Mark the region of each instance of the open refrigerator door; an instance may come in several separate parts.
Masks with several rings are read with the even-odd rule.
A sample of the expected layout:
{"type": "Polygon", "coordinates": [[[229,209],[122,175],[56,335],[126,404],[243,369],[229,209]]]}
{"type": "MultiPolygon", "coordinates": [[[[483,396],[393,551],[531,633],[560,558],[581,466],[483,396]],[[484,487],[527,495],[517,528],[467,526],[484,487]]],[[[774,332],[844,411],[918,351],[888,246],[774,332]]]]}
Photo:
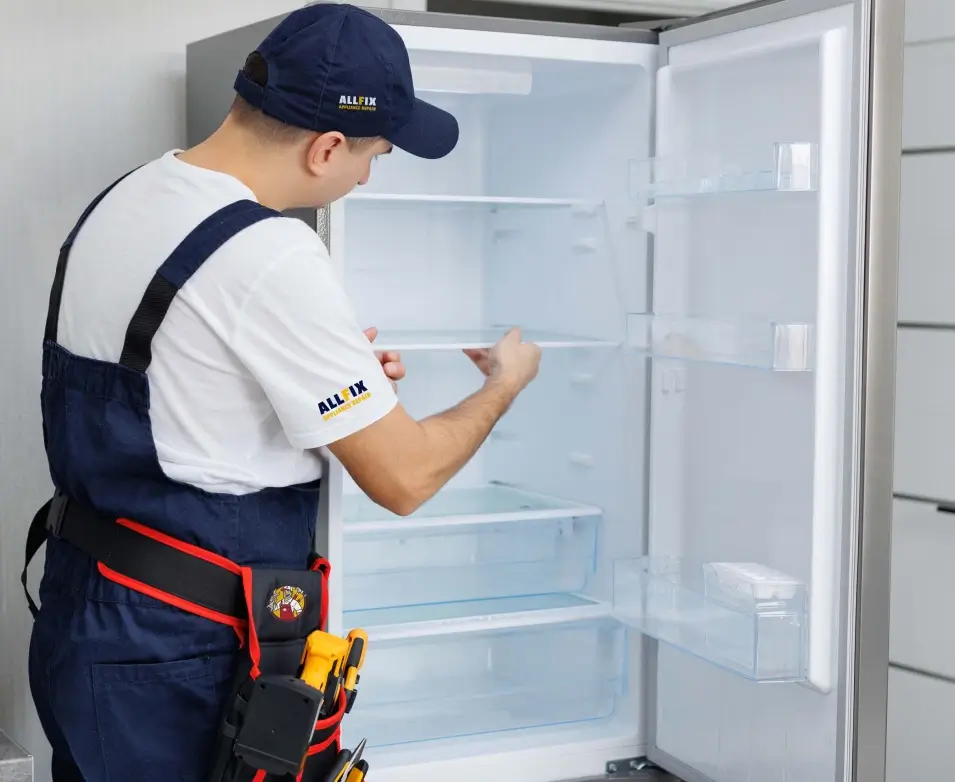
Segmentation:
{"type": "Polygon", "coordinates": [[[758,4],[661,33],[655,156],[633,164],[633,190],[641,201],[653,240],[652,314],[631,317],[630,344],[652,356],[648,554],[615,564],[615,615],[657,641],[647,654],[648,757],[689,782],[831,780],[849,778],[846,738],[855,718],[847,660],[854,658],[852,616],[857,574],[865,317],[864,160],[866,36],[869,3],[793,0],[758,4]]]}

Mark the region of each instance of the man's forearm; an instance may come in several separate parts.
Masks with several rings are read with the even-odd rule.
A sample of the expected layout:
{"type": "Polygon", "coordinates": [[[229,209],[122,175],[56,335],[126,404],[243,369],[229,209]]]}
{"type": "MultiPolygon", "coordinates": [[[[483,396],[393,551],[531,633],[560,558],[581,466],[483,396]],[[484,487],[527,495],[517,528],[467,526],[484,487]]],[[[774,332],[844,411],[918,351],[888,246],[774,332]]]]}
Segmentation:
{"type": "Polygon", "coordinates": [[[497,422],[505,413],[519,392],[502,381],[489,380],[481,389],[450,409],[422,420],[420,424],[425,434],[425,452],[422,460],[417,466],[421,481],[420,491],[424,496],[422,502],[431,497],[473,457],[497,422]]]}

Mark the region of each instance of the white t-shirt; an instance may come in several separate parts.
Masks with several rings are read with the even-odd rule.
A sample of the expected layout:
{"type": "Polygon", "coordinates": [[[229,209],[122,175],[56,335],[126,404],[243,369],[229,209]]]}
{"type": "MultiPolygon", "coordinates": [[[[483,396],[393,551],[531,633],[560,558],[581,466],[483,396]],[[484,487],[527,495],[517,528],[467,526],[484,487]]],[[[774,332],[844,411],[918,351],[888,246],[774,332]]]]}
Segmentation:
{"type": "MultiPolygon", "coordinates": [[[[305,223],[293,218],[269,218],[247,228],[220,247],[179,291],[152,343],[152,361],[147,371],[151,401],[150,417],[160,465],[169,478],[215,492],[244,494],[264,488],[297,484],[320,477],[322,463],[309,451],[353,434],[389,413],[397,399],[336,275],[321,239],[305,223]]],[[[179,161],[174,150],[130,175],[99,204],[78,234],[69,259],[59,320],[58,343],[75,354],[118,363],[128,324],[152,276],[183,238],[205,218],[233,201],[256,198],[245,185],[233,177],[179,161]]]]}

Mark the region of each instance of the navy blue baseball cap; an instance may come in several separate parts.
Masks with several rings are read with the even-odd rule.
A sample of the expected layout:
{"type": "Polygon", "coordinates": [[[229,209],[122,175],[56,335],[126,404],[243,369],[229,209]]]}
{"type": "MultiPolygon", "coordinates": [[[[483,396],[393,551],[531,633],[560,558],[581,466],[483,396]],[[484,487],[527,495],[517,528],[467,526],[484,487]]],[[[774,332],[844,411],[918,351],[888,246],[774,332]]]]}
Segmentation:
{"type": "Polygon", "coordinates": [[[421,158],[437,159],[449,154],[458,142],[459,128],[453,115],[415,97],[408,52],[399,34],[385,21],[353,5],[321,2],[291,12],[254,51],[264,61],[268,74],[264,84],[256,83],[240,70],[233,88],[249,104],[283,123],[319,132],[337,131],[348,137],[383,137],[395,146],[421,158]]]}

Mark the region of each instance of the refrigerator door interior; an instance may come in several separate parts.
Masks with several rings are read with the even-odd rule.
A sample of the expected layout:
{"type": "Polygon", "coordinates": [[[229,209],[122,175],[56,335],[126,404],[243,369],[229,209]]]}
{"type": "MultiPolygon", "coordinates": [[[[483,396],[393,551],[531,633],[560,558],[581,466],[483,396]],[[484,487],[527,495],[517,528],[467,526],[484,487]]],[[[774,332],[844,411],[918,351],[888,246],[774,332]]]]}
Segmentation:
{"type": "Polygon", "coordinates": [[[628,342],[651,357],[648,554],[615,564],[615,615],[657,641],[647,663],[650,758],[688,780],[835,780],[841,756],[835,738],[844,715],[839,685],[843,614],[849,581],[844,571],[857,451],[852,435],[858,413],[854,388],[860,308],[860,248],[856,240],[859,4],[784,0],[672,29],[660,35],[655,156],[633,164],[631,188],[643,207],[653,249],[652,314],[631,317],[628,342]]]}
{"type": "Polygon", "coordinates": [[[343,483],[341,503],[331,497],[327,517],[332,580],[332,628],[364,627],[371,636],[359,698],[343,729],[346,746],[367,737],[367,755],[376,779],[507,780],[539,782],[604,773],[606,761],[642,752],[639,635],[613,618],[613,558],[638,556],[644,551],[646,360],[627,347],[627,313],[646,311],[647,234],[630,188],[629,161],[650,156],[653,82],[658,53],[654,35],[642,31],[507,22],[498,30],[470,28],[490,21],[381,12],[404,36],[421,96],[456,114],[461,142],[445,160],[423,162],[397,150],[373,163],[370,182],[330,208],[330,250],[361,323],[379,327],[376,347],[401,350],[408,372],[399,389],[402,404],[418,419],[446,409],[477,389],[484,379],[461,349],[488,346],[513,325],[544,348],[539,376],[502,419],[480,451],[432,501],[402,519],[373,504],[331,463],[328,484],[343,483]]]}

